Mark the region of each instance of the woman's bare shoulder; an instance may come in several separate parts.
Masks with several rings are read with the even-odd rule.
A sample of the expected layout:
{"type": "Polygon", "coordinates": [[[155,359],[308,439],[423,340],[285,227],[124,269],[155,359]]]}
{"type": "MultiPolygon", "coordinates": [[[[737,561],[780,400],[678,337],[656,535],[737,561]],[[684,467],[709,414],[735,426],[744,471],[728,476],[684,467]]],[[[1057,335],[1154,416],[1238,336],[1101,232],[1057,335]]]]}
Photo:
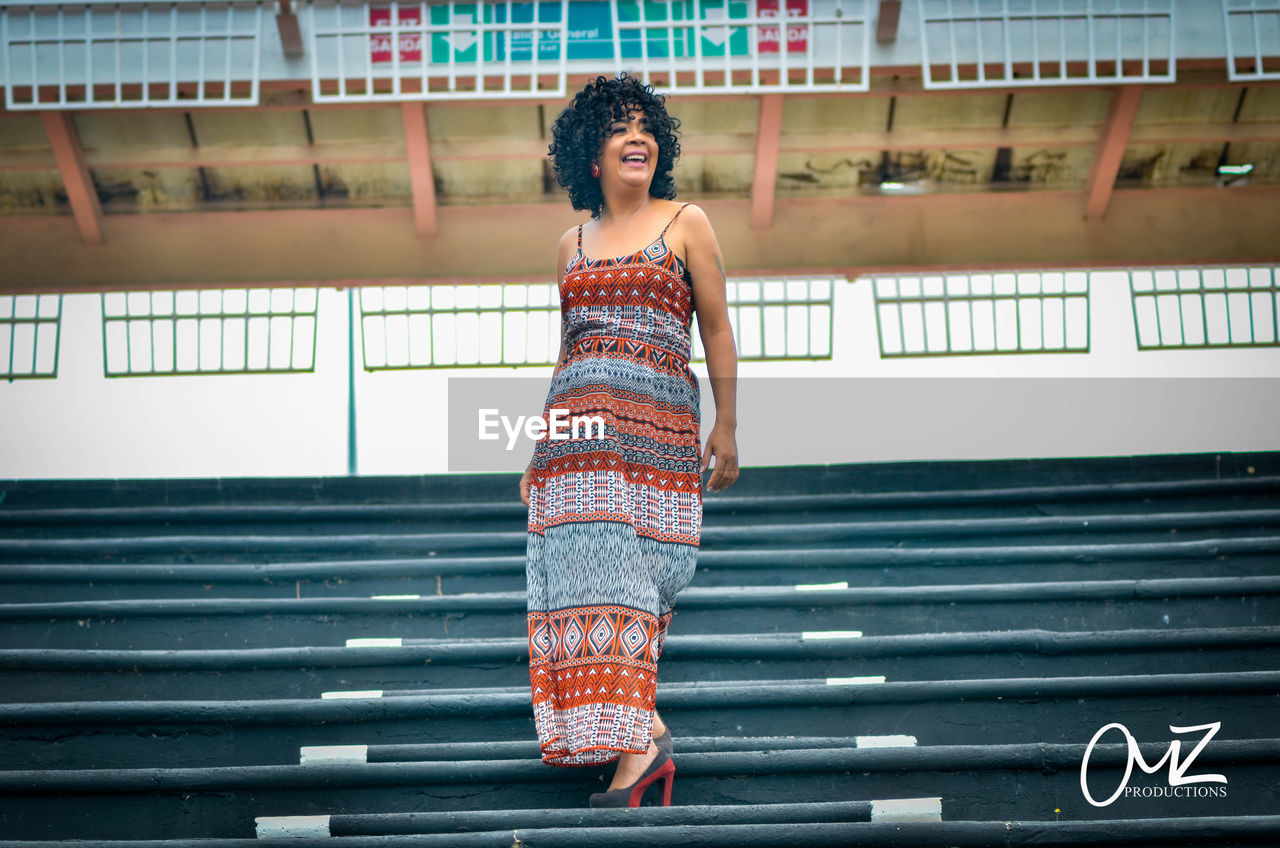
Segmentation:
{"type": "Polygon", "coordinates": [[[557,258],[557,265],[558,269],[563,269],[575,249],[577,245],[577,227],[576,225],[566,230],[561,236],[558,241],[556,254],[557,258]]]}
{"type": "Polygon", "coordinates": [[[702,222],[710,222],[704,210],[698,204],[690,202],[691,203],[677,203],[676,205],[683,209],[682,219],[687,218],[696,219],[702,222]]]}
{"type": "Polygon", "coordinates": [[[558,255],[563,255],[575,249],[577,245],[578,226],[576,225],[566,230],[559,238],[557,246],[557,251],[558,255]]]}
{"type": "Polygon", "coordinates": [[[673,227],[673,235],[686,245],[702,244],[710,239],[714,240],[714,234],[710,221],[702,207],[690,202],[686,207],[682,203],[683,210],[673,227]]]}

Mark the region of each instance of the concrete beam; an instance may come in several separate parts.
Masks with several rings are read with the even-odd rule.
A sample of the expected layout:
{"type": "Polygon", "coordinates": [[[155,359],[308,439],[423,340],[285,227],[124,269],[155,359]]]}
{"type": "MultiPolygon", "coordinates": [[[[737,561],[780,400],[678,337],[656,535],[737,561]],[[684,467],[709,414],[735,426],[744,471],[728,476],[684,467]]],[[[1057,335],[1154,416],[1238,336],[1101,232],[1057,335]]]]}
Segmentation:
{"type": "Polygon", "coordinates": [[[82,241],[88,244],[102,244],[104,240],[102,226],[102,209],[77,132],[72,114],[64,111],[48,111],[41,114],[43,125],[50,144],[57,167],[62,179],[82,241]]]}
{"type": "Polygon", "coordinates": [[[751,192],[752,214],[751,225],[753,229],[768,229],[772,223],[783,107],[783,96],[779,94],[765,94],[760,97],[757,135],[755,168],[751,192]]]}
{"type": "Polygon", "coordinates": [[[435,235],[437,228],[436,193],[434,176],[431,159],[425,103],[412,101],[401,104],[401,109],[411,181],[415,227],[421,237],[430,237],[435,235]]]}
{"type": "MultiPolygon", "coordinates": [[[[730,273],[863,273],[1006,268],[1117,267],[1204,263],[1273,262],[1280,258],[1280,186],[1250,186],[1233,188],[1129,189],[1113,194],[1105,228],[1085,221],[1079,212],[1087,199],[1082,191],[962,192],[909,197],[863,196],[812,198],[777,196],[770,239],[751,229],[751,202],[746,199],[696,198],[712,220],[730,273]]],[[[106,287],[134,289],[263,283],[398,284],[443,281],[549,280],[547,256],[562,232],[584,219],[564,202],[515,205],[451,206],[438,223],[438,238],[425,243],[412,226],[414,212],[406,208],[374,208],[117,215],[106,216],[107,245],[94,251],[69,241],[70,217],[8,218],[0,229],[0,290],[93,291],[106,287]],[[282,240],[294,248],[280,251],[282,240]]]]}
{"type": "Polygon", "coordinates": [[[1142,98],[1143,86],[1122,86],[1114,92],[1095,151],[1086,188],[1087,199],[1085,209],[1085,220],[1100,220],[1106,212],[1125,149],[1128,145],[1134,120],[1142,98]]]}
{"type": "Polygon", "coordinates": [[[282,13],[276,15],[277,28],[283,52],[286,58],[293,59],[301,58],[304,54],[304,50],[298,21],[296,15],[291,13],[282,13]]]}
{"type": "MultiPolygon", "coordinates": [[[[1036,127],[1016,128],[909,130],[829,133],[790,133],[777,139],[777,153],[833,153],[888,150],[985,149],[1029,147],[1054,149],[1099,145],[1099,130],[1085,126],[1050,129],[1036,127]]],[[[87,167],[101,169],[323,166],[404,163],[407,154],[383,143],[355,143],[323,147],[308,144],[158,149],[154,148],[83,153],[87,167]]],[[[1155,123],[1132,126],[1128,138],[1129,144],[1158,144],[1280,142],[1280,121],[1244,124],[1216,123],[1193,124],[1155,123]]],[[[426,157],[432,162],[473,161],[531,161],[545,159],[545,146],[522,139],[492,138],[459,141],[433,140],[426,157]]],[[[685,154],[705,156],[757,152],[757,135],[706,132],[681,145],[685,154]]],[[[56,166],[56,160],[45,152],[0,151],[0,171],[47,170],[56,166]]]]}
{"type": "Polygon", "coordinates": [[[881,0],[878,11],[876,37],[877,43],[886,44],[896,41],[901,9],[901,0],[881,0]]]}

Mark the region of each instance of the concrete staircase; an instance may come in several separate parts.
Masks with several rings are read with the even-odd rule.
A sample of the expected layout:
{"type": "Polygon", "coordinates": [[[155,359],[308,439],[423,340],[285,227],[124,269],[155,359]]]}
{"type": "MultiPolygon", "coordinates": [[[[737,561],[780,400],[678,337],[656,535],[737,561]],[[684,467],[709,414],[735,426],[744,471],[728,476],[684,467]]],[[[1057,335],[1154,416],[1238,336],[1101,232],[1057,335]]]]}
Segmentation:
{"type": "Polygon", "coordinates": [[[939,845],[1280,845],[1280,453],[747,469],[736,487],[709,497],[697,578],[681,596],[660,666],[659,707],[676,735],[675,807],[590,811],[585,802],[606,772],[545,767],[538,759],[528,699],[523,590],[524,513],[512,476],[0,482],[0,845],[296,846],[304,835],[328,845],[590,846],[939,845]],[[1150,774],[1134,765],[1121,729],[1104,733],[1091,751],[1084,784],[1099,803],[1125,784],[1131,792],[1102,807],[1085,800],[1081,764],[1095,733],[1119,722],[1149,767],[1179,741],[1186,777],[1219,773],[1228,780],[1171,786],[1168,760],[1150,774]],[[1170,730],[1221,723],[1195,753],[1206,732],[1170,730]]]}

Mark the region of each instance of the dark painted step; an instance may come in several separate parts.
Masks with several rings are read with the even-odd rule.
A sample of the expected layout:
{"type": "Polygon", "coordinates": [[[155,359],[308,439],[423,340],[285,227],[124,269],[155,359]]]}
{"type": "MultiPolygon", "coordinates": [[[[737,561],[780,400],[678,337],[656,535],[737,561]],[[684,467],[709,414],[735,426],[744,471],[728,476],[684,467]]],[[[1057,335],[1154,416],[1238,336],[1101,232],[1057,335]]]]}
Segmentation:
{"type": "MultiPolygon", "coordinates": [[[[1081,746],[1104,724],[1122,721],[1141,740],[1169,740],[1169,726],[1223,721],[1223,738],[1273,738],[1280,682],[1248,668],[1276,666],[1271,635],[1252,646],[1176,649],[1155,641],[1218,616],[1222,629],[1277,624],[1276,591],[1184,582],[1168,601],[1140,582],[1136,597],[1114,582],[1101,594],[1035,586],[1043,595],[978,596],[1012,584],[1148,578],[1264,578],[1274,574],[1280,543],[1258,513],[1215,527],[1195,512],[1243,513],[1280,509],[1280,454],[1081,461],[893,464],[887,467],[781,469],[742,478],[737,503],[707,498],[708,537],[689,604],[682,604],[663,669],[659,705],[681,739],[769,734],[915,735],[923,745],[982,743],[963,766],[1001,744],[1052,742],[1081,746]],[[942,638],[937,630],[1012,628],[1011,615],[1026,615],[1047,644],[1077,637],[1054,630],[1151,628],[1150,642],[1081,654],[942,638]],[[704,633],[855,628],[867,636],[819,649],[791,645],[764,656],[766,638],[718,655],[704,633]],[[743,583],[834,583],[890,591],[797,602],[796,590],[699,606],[698,592],[728,596],[743,583]],[[887,668],[922,679],[839,686],[777,678],[874,675],[887,668]],[[1216,658],[1225,673],[1143,677],[1122,672],[1147,660],[1159,672],[1211,667],[1216,658]],[[1197,527],[1134,530],[1137,514],[1161,514],[1197,527]],[[1084,517],[1101,517],[1122,529],[1103,537],[1081,526],[1084,517]],[[873,642],[884,632],[910,633],[917,642],[873,642]],[[958,653],[925,654],[928,640],[958,653]],[[780,505],[778,493],[805,493],[780,505]],[[1248,479],[1258,469],[1276,480],[1248,479]]],[[[230,506],[227,512],[170,513],[171,527],[138,513],[102,528],[101,515],[0,518],[0,538],[52,539],[121,534],[160,548],[175,536],[262,535],[275,553],[139,555],[167,574],[128,574],[94,552],[99,570],[69,566],[43,595],[28,560],[0,566],[0,602],[91,600],[106,580],[106,597],[199,597],[251,597],[258,589],[291,597],[416,594],[517,590],[523,585],[522,507],[514,503],[512,479],[253,481],[120,481],[4,487],[0,508],[136,502],[230,506]],[[443,542],[469,554],[481,535],[506,531],[512,555],[492,557],[420,556],[413,562],[368,564],[339,549],[330,556],[284,550],[290,537],[316,547],[356,535],[402,535],[387,544],[442,542],[441,528],[454,533],[443,542]],[[440,499],[454,513],[422,520],[411,512],[440,499]],[[255,512],[253,504],[274,498],[283,510],[255,512]],[[362,504],[400,500],[380,516],[362,504]],[[269,564],[287,558],[321,560],[292,566],[269,564]],[[311,512],[306,503],[330,503],[338,509],[311,512]],[[205,565],[173,560],[234,559],[205,565]]],[[[168,704],[86,705],[0,706],[0,758],[27,768],[279,766],[297,762],[301,747],[393,744],[533,738],[521,659],[491,657],[421,665],[429,680],[375,678],[390,693],[434,687],[430,695],[248,702],[234,660],[209,702],[168,704]],[[512,688],[473,689],[520,671],[512,688]]],[[[966,772],[937,763],[923,769],[871,768],[865,758],[851,770],[736,776],[760,768],[724,759],[730,774],[681,774],[680,788],[723,800],[792,797],[882,797],[947,793],[954,810],[989,823],[1049,817],[1049,804],[1072,816],[1084,803],[1072,768],[1046,769],[1041,751],[1019,766],[966,772]]],[[[331,617],[315,631],[339,638],[401,635],[373,625],[402,621],[415,612],[451,637],[490,631],[510,636],[505,645],[462,643],[509,653],[524,640],[522,599],[494,607],[451,610],[448,598],[426,612],[401,608],[281,610],[215,616],[231,648],[271,633],[306,631],[295,616],[331,617]],[[371,627],[367,633],[336,632],[361,618],[371,627]]],[[[91,793],[28,798],[61,824],[114,815],[181,834],[207,815],[201,837],[242,827],[244,808],[283,797],[273,790],[214,790],[152,792],[149,805],[91,793]]],[[[342,786],[343,778],[320,789],[358,813],[373,811],[384,797],[419,801],[403,810],[513,807],[507,792],[525,792],[532,807],[569,783],[510,784],[342,786]]],[[[109,634],[148,620],[159,638],[181,617],[120,615],[124,608],[10,611],[51,615],[88,612],[85,629],[109,634]]],[[[1234,794],[1194,809],[1246,813],[1268,802],[1235,790],[1265,783],[1256,763],[1226,764],[1234,794]]],[[[1186,816],[1187,804],[1143,799],[1114,816],[1186,816]]],[[[351,672],[414,671],[409,665],[361,665],[333,670],[351,672]]],[[[172,678],[146,694],[190,698],[172,678]]],[[[83,687],[77,698],[123,696],[83,687]]],[[[337,649],[374,659],[381,648],[337,649]]],[[[629,843],[595,833],[593,844],[629,843]]],[[[830,770],[832,757],[805,750],[830,770]]],[[[304,786],[286,789],[311,804],[304,786]]],[[[1142,828],[1122,825],[1131,842],[1142,828]]],[[[582,806],[579,794],[560,806],[582,806]]]]}
{"type": "MultiPolygon", "coordinates": [[[[779,524],[796,525],[817,536],[834,536],[833,526],[848,526],[840,538],[957,537],[983,532],[1029,536],[1057,533],[1157,532],[1172,529],[1274,527],[1280,498],[1279,483],[1272,492],[1224,494],[1213,498],[1164,497],[1135,499],[1037,500],[1043,490],[980,490],[954,494],[951,502],[939,503],[918,493],[902,493],[895,498],[857,494],[780,496],[767,498],[710,497],[706,501],[706,543],[712,546],[769,543],[773,534],[763,528],[779,524]]],[[[527,508],[517,501],[476,504],[388,504],[243,506],[217,505],[164,508],[121,508],[24,510],[0,508],[0,538],[18,541],[60,540],[62,546],[76,540],[101,540],[107,548],[124,539],[140,539],[138,554],[162,546],[159,540],[289,536],[317,546],[328,536],[440,536],[439,547],[455,544],[449,537],[467,533],[504,534],[506,544],[518,544],[526,526],[527,508]]]]}
{"type": "MultiPolygon", "coordinates": [[[[976,539],[985,545],[998,538],[1010,544],[1066,544],[1082,541],[1161,541],[1174,534],[1183,539],[1248,537],[1274,535],[1280,523],[1280,510],[1256,508],[1123,514],[1045,515],[954,517],[917,516],[877,521],[860,515],[824,516],[822,521],[798,520],[795,514],[775,513],[767,520],[728,526],[707,522],[700,540],[706,550],[789,547],[798,537],[815,546],[870,546],[890,544],[918,547],[942,542],[961,545],[976,539]]],[[[297,527],[268,523],[211,528],[205,524],[154,531],[127,524],[112,525],[91,533],[54,524],[7,526],[0,540],[0,559],[121,556],[191,553],[204,558],[247,552],[296,555],[323,554],[337,550],[358,554],[452,554],[456,552],[507,554],[523,551],[528,535],[519,519],[501,524],[490,522],[463,523],[449,532],[402,523],[381,524],[332,522],[297,527]]]]}
{"type": "Polygon", "coordinates": [[[812,803],[657,807],[643,806],[637,810],[540,809],[469,812],[428,812],[322,815],[301,820],[297,817],[258,819],[257,830],[260,837],[267,838],[274,834],[294,836],[357,836],[475,832],[556,827],[646,827],[680,825],[705,826],[709,825],[820,822],[887,821],[939,821],[938,798],[812,803]]]}
{"type": "MultiPolygon", "coordinates": [[[[1216,467],[1206,477],[1191,473],[1179,478],[1178,458],[1165,456],[1125,458],[1142,463],[1141,469],[1109,474],[1088,460],[1032,460],[1043,469],[1029,474],[1011,473],[1008,462],[892,463],[865,465],[747,469],[730,492],[705,494],[708,515],[779,512],[889,511],[925,507],[932,512],[963,511],[977,506],[1014,508],[1010,514],[1028,514],[1022,510],[1056,507],[1066,510],[1081,502],[1105,502],[1118,511],[1150,511],[1150,502],[1212,507],[1237,498],[1265,499],[1280,495],[1280,471],[1273,453],[1253,458],[1263,468],[1224,477],[1216,467]]],[[[480,520],[500,523],[524,517],[525,507],[517,500],[517,475],[483,475],[476,477],[377,478],[256,479],[228,480],[0,481],[0,523],[91,526],[200,524],[205,525],[269,521],[272,525],[350,520],[353,515],[381,522],[436,524],[480,520]]]]}
{"type": "MultiPolygon", "coordinates": [[[[702,636],[668,636],[662,660],[662,680],[670,683],[743,679],[772,680],[878,675],[894,681],[946,679],[962,667],[966,677],[1052,677],[1086,673],[1141,674],[1156,666],[1169,673],[1204,673],[1222,670],[1263,671],[1280,667],[1280,627],[1233,627],[1216,629],[1077,632],[1038,630],[850,637],[848,631],[813,631],[805,634],[702,636]]],[[[526,639],[409,640],[401,648],[317,647],[208,651],[83,651],[30,649],[0,650],[0,704],[82,699],[89,693],[101,700],[144,700],[162,692],[167,699],[226,700],[314,697],[323,691],[520,686],[528,680],[526,639]]]]}
{"type": "MultiPolygon", "coordinates": [[[[1162,485],[1184,486],[1189,482],[1214,487],[1244,485],[1280,475],[1280,456],[1274,451],[1255,451],[1096,457],[1007,459],[999,460],[933,460],[831,465],[818,464],[771,468],[751,468],[731,491],[738,495],[812,494],[839,491],[877,492],[911,490],[930,492],[996,487],[1099,485],[1114,487],[1162,485]]],[[[504,498],[514,491],[518,475],[482,474],[468,475],[275,478],[44,480],[0,481],[0,490],[8,507],[132,505],[181,505],[212,502],[245,504],[276,503],[476,502],[504,498]]]]}
{"type": "MultiPolygon", "coordinates": [[[[348,812],[356,789],[363,804],[389,813],[437,809],[508,809],[514,807],[579,808],[607,769],[550,769],[536,759],[487,760],[295,765],[193,769],[119,769],[0,772],[0,809],[17,836],[71,837],[94,820],[77,822],[65,796],[109,796],[119,816],[121,830],[100,835],[118,838],[208,834],[215,820],[237,821],[237,830],[222,835],[244,836],[240,815],[229,815],[226,801],[252,806],[255,818],[274,805],[278,815],[319,815],[348,812]],[[150,805],[159,809],[173,795],[181,796],[184,821],[175,828],[141,814],[150,805]]],[[[987,819],[999,808],[1019,818],[1048,803],[1076,820],[1157,814],[1171,816],[1186,808],[1188,798],[1142,799],[1143,803],[1092,807],[1080,796],[1080,765],[1088,744],[799,749],[677,754],[676,784],[681,805],[766,803],[802,774],[813,802],[938,797],[945,820],[987,819]]],[[[1234,801],[1263,810],[1274,786],[1270,775],[1280,760],[1280,739],[1224,739],[1211,741],[1195,761],[1196,774],[1213,771],[1227,777],[1234,801]]],[[[1087,783],[1094,798],[1107,798],[1122,781],[1131,750],[1124,744],[1098,744],[1091,754],[1087,783]]],[[[1164,744],[1139,744],[1144,760],[1155,763],[1166,751],[1164,744]]],[[[1128,781],[1135,788],[1160,785],[1159,775],[1128,781]]],[[[1210,809],[1217,797],[1197,799],[1210,809]]]]}
{"type": "MultiPolygon", "coordinates": [[[[714,588],[693,585],[679,596],[674,633],[741,633],[745,620],[782,632],[810,630],[859,630],[868,635],[981,629],[995,616],[1011,629],[1095,630],[1265,625],[1280,622],[1280,575],[1236,578],[1192,578],[1143,581],[1121,580],[974,585],[841,588],[842,583],[803,586],[714,588]]],[[[13,648],[102,649],[202,649],[340,645],[353,638],[501,638],[527,632],[523,592],[464,595],[431,595],[415,597],[272,599],[170,599],[0,604],[0,645],[13,648]]]]}
{"type": "MultiPolygon", "coordinates": [[[[587,827],[553,828],[422,835],[412,837],[412,845],[460,848],[510,848],[517,838],[525,848],[597,848],[601,845],[625,844],[637,848],[668,848],[673,845],[698,845],[707,848],[774,848],[783,844],[802,848],[864,846],[868,848],[947,845],[956,848],[1011,848],[1031,845],[1047,848],[1129,846],[1140,845],[1144,848],[1184,848],[1188,846],[1227,848],[1275,844],[1280,816],[1251,815],[1223,816],[1208,815],[1142,819],[1083,821],[1021,820],[914,822],[891,821],[785,824],[738,824],[709,826],[587,827]]],[[[102,848],[296,848],[300,841],[295,837],[266,839],[238,838],[99,841],[102,848]]],[[[402,836],[333,837],[312,843],[330,848],[382,848],[407,844],[402,836]]],[[[61,848],[82,842],[0,841],[0,848],[61,848]]]]}
{"type": "MultiPolygon", "coordinates": [[[[750,823],[760,810],[794,805],[756,805],[713,809],[752,811],[737,823],[718,824],[712,833],[709,827],[665,824],[668,818],[678,821],[690,808],[671,810],[656,808],[630,812],[622,820],[642,830],[635,838],[614,824],[608,831],[594,817],[603,812],[502,811],[498,814],[522,822],[544,815],[570,815],[572,828],[509,828],[498,831],[482,831],[474,838],[453,833],[451,838],[467,840],[451,844],[506,846],[505,840],[519,839],[521,845],[594,846],[618,839],[629,845],[660,846],[693,844],[716,847],[795,845],[799,846],[898,845],[1010,846],[1021,845],[1058,846],[1143,844],[1147,848],[1168,848],[1173,845],[1201,845],[1230,846],[1268,843],[1274,836],[1272,829],[1280,826],[1280,817],[1212,817],[1074,822],[1052,821],[956,822],[920,823],[885,815],[866,823],[829,823],[822,813],[812,813],[808,824],[780,827],[750,823]]],[[[325,827],[332,826],[335,836],[323,844],[346,843],[338,833],[376,821],[381,829],[393,831],[404,818],[337,816],[324,820],[325,827]]],[[[370,841],[359,843],[371,845],[392,844],[370,841]]],[[[434,814],[420,814],[416,822],[434,814]]]]}
{"type": "MultiPolygon", "coordinates": [[[[1152,725],[1164,737],[1170,724],[1193,725],[1215,720],[1226,721],[1224,735],[1267,737],[1280,704],[1280,672],[1237,672],[1218,674],[1159,674],[1146,676],[988,679],[867,683],[740,680],[702,684],[659,684],[658,705],[666,721],[683,736],[867,735],[913,734],[922,744],[1034,742],[1039,741],[1086,741],[1099,727],[1118,720],[1135,732],[1152,725]]],[[[168,765],[239,765],[296,762],[300,747],[323,745],[366,745],[534,738],[527,687],[435,691],[432,695],[230,701],[61,702],[0,705],[0,762],[25,763],[34,768],[168,765]]]]}
{"type": "MultiPolygon", "coordinates": [[[[1184,546],[1220,542],[1232,549],[1280,551],[1280,510],[1249,510],[1243,512],[1110,516],[935,520],[921,518],[908,521],[759,524],[743,527],[704,526],[700,544],[707,553],[748,551],[757,556],[771,551],[792,552],[798,543],[808,548],[843,548],[848,554],[877,553],[887,548],[905,554],[947,547],[971,556],[973,550],[990,551],[993,546],[1012,549],[1061,549],[1068,559],[1098,547],[1118,546],[1159,548],[1167,543],[1184,546]]],[[[391,532],[384,528],[358,535],[332,532],[328,527],[306,536],[275,531],[252,535],[169,534],[153,536],[128,535],[125,527],[112,536],[47,538],[0,538],[0,562],[38,562],[157,559],[209,561],[243,561],[245,556],[312,558],[341,554],[374,557],[401,556],[510,556],[524,553],[528,534],[518,525],[504,532],[494,530],[447,533],[391,532]]]]}
{"type": "MultiPolygon", "coordinates": [[[[700,551],[695,585],[789,584],[846,581],[853,585],[908,585],[914,583],[981,583],[1034,578],[1043,581],[1111,578],[1142,579],[1173,577],[1232,576],[1272,573],[1280,550],[1280,537],[1181,542],[1080,545],[989,546],[912,549],[883,548],[861,551],[838,548],[802,548],[774,551],[700,551]]],[[[389,591],[372,591],[368,594],[425,594],[521,590],[524,583],[524,556],[450,557],[292,562],[129,564],[0,564],[0,589],[47,584],[148,583],[181,593],[233,584],[276,586],[272,594],[300,596],[326,593],[352,594],[352,588],[384,583],[389,591]]],[[[31,600],[54,600],[38,594],[31,600]]]]}

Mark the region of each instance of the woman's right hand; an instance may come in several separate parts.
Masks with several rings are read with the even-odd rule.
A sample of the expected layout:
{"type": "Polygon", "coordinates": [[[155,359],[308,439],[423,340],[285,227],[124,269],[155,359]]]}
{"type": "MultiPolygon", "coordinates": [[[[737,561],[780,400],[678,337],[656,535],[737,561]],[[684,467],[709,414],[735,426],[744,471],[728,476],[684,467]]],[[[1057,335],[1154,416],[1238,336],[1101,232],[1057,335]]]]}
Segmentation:
{"type": "Polygon", "coordinates": [[[525,471],[520,480],[520,494],[523,502],[527,507],[530,503],[530,494],[533,466],[532,461],[529,466],[525,471]]]}

